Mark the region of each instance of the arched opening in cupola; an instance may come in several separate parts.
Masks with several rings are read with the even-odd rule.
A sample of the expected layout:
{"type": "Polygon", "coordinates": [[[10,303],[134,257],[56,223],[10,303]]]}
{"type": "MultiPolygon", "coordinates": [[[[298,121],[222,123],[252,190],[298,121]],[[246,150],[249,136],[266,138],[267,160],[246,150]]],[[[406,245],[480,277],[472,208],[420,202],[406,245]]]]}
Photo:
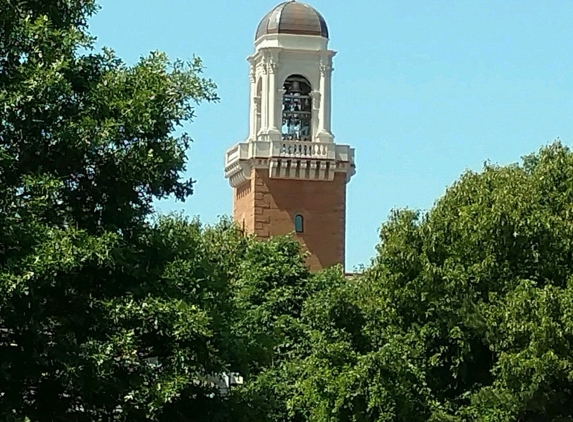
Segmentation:
{"type": "Polygon", "coordinates": [[[310,83],[304,76],[298,75],[291,75],[285,81],[283,86],[284,92],[283,98],[282,121],[282,136],[283,140],[310,141],[312,128],[311,124],[312,116],[312,102],[311,93],[312,89],[310,83]]]}

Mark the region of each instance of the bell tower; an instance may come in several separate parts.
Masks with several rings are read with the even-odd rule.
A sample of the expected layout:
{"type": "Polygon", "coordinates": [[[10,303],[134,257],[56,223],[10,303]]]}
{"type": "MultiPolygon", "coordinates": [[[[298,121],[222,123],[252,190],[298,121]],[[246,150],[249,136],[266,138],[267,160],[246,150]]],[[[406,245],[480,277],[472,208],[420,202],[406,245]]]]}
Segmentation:
{"type": "Polygon", "coordinates": [[[246,141],[237,144],[225,153],[225,174],[234,190],[234,218],[246,233],[254,234],[261,239],[293,233],[309,254],[308,263],[312,271],[338,264],[344,265],[345,250],[346,186],[355,171],[354,150],[348,146],[335,143],[331,128],[331,85],[332,63],[335,52],[328,49],[329,34],[325,20],[315,9],[303,3],[292,0],[278,5],[263,18],[256,32],[254,54],[248,58],[250,65],[250,109],[249,134],[246,141]]]}

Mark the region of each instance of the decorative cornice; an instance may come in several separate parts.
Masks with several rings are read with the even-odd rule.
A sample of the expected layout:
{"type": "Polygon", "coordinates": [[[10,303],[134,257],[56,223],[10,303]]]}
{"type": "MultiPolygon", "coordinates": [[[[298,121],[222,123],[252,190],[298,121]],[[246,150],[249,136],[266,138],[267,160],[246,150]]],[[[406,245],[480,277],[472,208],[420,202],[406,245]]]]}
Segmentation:
{"type": "Polygon", "coordinates": [[[225,162],[225,175],[233,187],[237,187],[249,180],[253,168],[269,168],[269,177],[298,180],[332,181],[337,173],[345,173],[348,181],[355,172],[354,155],[354,149],[347,145],[339,145],[332,142],[269,141],[242,142],[227,151],[225,162]]]}

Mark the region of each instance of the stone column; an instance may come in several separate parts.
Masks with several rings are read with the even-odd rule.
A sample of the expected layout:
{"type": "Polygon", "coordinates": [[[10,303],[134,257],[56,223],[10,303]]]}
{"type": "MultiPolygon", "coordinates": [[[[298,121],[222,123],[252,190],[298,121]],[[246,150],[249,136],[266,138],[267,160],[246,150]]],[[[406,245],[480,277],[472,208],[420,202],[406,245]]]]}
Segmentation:
{"type": "Polygon", "coordinates": [[[331,123],[332,101],[332,74],[333,68],[331,64],[326,67],[325,84],[325,93],[324,97],[325,109],[325,122],[324,127],[325,131],[331,134],[331,123]]]}
{"type": "Polygon", "coordinates": [[[283,107],[284,105],[283,100],[285,93],[286,95],[286,91],[283,87],[278,90],[279,105],[276,118],[278,123],[278,127],[277,128],[281,135],[281,139],[282,141],[282,137],[283,131],[282,133],[283,123],[283,107]]]}
{"type": "Polygon", "coordinates": [[[268,114],[269,118],[268,127],[269,138],[273,141],[280,141],[281,139],[280,133],[277,126],[277,96],[278,90],[276,78],[276,75],[278,67],[277,59],[271,55],[268,65],[268,69],[269,87],[268,85],[269,101],[268,114]]]}
{"type": "Polygon", "coordinates": [[[311,128],[312,132],[311,135],[311,139],[313,140],[317,139],[317,136],[320,132],[320,124],[321,118],[320,113],[322,98],[320,91],[316,90],[310,93],[312,101],[311,128]]]}
{"type": "Polygon", "coordinates": [[[262,63],[262,82],[261,105],[261,126],[259,130],[259,137],[264,137],[268,130],[269,118],[268,114],[269,92],[268,74],[267,65],[266,61],[262,63]]]}
{"type": "Polygon", "coordinates": [[[319,91],[321,95],[321,99],[319,105],[319,110],[318,135],[325,131],[326,109],[326,105],[324,100],[326,91],[326,68],[321,59],[320,68],[320,72],[319,91]]]}
{"type": "Polygon", "coordinates": [[[331,74],[332,68],[330,58],[321,58],[320,63],[320,84],[319,88],[321,96],[319,111],[319,118],[318,137],[321,142],[333,142],[333,137],[330,131],[330,120],[331,74]]]}
{"type": "Polygon", "coordinates": [[[261,118],[261,96],[256,95],[253,100],[254,114],[254,140],[258,140],[258,137],[261,130],[262,125],[261,118]]]}
{"type": "Polygon", "coordinates": [[[271,61],[268,66],[269,76],[269,84],[268,88],[269,98],[269,130],[276,129],[276,124],[275,120],[276,114],[276,99],[277,93],[276,80],[276,76],[275,72],[276,68],[276,63],[271,61]]]}
{"type": "Polygon", "coordinates": [[[255,67],[253,62],[249,59],[251,63],[249,76],[250,80],[250,85],[249,108],[249,141],[255,141],[257,133],[257,118],[256,101],[255,97],[257,96],[256,89],[256,72],[255,67]]]}

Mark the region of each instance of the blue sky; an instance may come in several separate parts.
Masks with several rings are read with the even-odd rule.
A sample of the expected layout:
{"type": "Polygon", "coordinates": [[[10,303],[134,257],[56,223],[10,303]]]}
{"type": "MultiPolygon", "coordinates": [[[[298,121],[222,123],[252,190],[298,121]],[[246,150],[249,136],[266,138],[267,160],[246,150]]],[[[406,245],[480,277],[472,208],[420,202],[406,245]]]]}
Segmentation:
{"type": "MultiPolygon", "coordinates": [[[[347,269],[370,262],[378,239],[378,229],[393,208],[427,209],[465,169],[479,170],[487,160],[501,164],[511,163],[558,137],[568,145],[573,142],[573,1],[569,0],[424,0],[313,0],[309,3],[323,13],[330,27],[331,48],[338,51],[333,79],[333,129],[337,141],[355,146],[358,172],[348,186],[347,227],[347,269]]],[[[206,74],[219,85],[220,104],[199,106],[196,119],[187,129],[195,141],[190,151],[189,175],[197,180],[196,193],[184,204],[167,200],[157,205],[160,212],[179,211],[211,223],[232,211],[232,191],[223,175],[224,150],[246,138],[248,119],[248,66],[245,59],[253,50],[253,36],[259,20],[278,0],[161,0],[102,0],[100,13],[91,21],[91,32],[98,37],[98,45],[111,47],[130,64],[153,49],[165,51],[172,58],[188,59],[195,53],[205,61],[206,74]]]]}

